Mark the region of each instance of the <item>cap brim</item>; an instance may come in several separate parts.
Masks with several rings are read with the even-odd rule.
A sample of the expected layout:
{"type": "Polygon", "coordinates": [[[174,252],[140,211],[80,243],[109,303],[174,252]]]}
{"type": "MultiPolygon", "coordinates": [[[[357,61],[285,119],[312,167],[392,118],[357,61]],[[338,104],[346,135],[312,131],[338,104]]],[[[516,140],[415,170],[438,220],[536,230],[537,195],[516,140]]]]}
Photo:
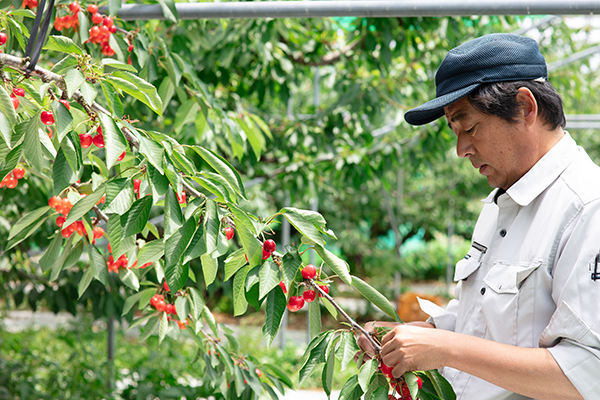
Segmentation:
{"type": "Polygon", "coordinates": [[[443,116],[444,114],[444,108],[472,92],[482,83],[476,83],[466,87],[436,98],[416,108],[407,111],[404,115],[405,120],[410,124],[415,125],[423,125],[433,121],[443,116]]]}

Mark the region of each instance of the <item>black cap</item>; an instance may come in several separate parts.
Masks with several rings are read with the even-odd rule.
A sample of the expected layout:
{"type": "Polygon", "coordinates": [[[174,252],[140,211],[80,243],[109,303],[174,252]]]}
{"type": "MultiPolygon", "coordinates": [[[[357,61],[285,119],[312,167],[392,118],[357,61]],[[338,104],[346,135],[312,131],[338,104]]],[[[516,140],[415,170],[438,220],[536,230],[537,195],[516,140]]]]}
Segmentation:
{"type": "Polygon", "coordinates": [[[491,34],[467,42],[449,51],[440,66],[436,74],[436,98],[414,109],[407,111],[404,116],[406,121],[413,125],[422,125],[430,122],[444,115],[443,108],[447,106],[472,92],[483,83],[525,80],[533,80],[541,78],[547,79],[547,68],[545,60],[536,41],[527,37],[511,34],[491,34]]]}

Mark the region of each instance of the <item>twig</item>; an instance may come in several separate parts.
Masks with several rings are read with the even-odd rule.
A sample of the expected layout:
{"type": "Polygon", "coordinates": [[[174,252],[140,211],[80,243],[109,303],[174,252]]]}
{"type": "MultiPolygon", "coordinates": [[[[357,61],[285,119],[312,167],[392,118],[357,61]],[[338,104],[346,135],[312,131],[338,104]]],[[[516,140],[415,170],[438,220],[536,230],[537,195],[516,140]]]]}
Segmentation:
{"type": "Polygon", "coordinates": [[[347,321],[351,326],[353,330],[357,330],[361,332],[369,341],[377,353],[379,353],[381,349],[380,345],[376,342],[372,338],[370,333],[367,331],[360,325],[356,322],[341,308],[329,294],[323,290],[315,283],[313,279],[308,279],[308,284],[313,288],[318,291],[320,295],[330,301],[334,307],[347,321]]]}

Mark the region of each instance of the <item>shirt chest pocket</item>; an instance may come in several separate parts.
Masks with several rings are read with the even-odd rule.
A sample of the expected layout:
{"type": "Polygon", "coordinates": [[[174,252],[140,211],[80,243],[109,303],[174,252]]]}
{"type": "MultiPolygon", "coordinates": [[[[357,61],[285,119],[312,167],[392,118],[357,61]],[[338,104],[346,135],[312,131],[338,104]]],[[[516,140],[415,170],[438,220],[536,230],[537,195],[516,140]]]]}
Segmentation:
{"type": "Polygon", "coordinates": [[[494,264],[486,274],[483,281],[487,290],[482,289],[482,312],[487,325],[488,338],[495,341],[515,345],[519,345],[521,333],[532,330],[536,284],[536,272],[542,264],[542,260],[527,262],[499,262],[494,264]]]}

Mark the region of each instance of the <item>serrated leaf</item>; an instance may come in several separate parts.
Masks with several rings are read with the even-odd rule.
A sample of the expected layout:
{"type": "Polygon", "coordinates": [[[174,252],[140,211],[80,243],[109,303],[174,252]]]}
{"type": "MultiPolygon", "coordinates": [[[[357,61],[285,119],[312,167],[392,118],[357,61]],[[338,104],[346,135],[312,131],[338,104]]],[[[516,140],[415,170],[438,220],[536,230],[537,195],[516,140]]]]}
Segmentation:
{"type": "Polygon", "coordinates": [[[169,266],[168,269],[165,265],[165,277],[170,288],[174,291],[180,290],[183,287],[189,276],[189,264],[176,263],[176,264],[169,266]]]}
{"type": "Polygon", "coordinates": [[[448,381],[436,370],[425,371],[425,374],[434,388],[436,393],[440,399],[447,400],[456,400],[456,395],[452,387],[448,381]]]}
{"type": "Polygon", "coordinates": [[[327,358],[326,364],[323,369],[322,374],[322,382],[323,388],[329,399],[331,394],[333,383],[333,379],[335,363],[335,349],[332,347],[329,354],[327,358]]]}
{"type": "Polygon", "coordinates": [[[313,302],[309,303],[309,315],[310,331],[311,337],[317,336],[321,331],[321,312],[320,305],[318,299],[315,299],[313,302]]]}
{"type": "Polygon", "coordinates": [[[155,294],[156,290],[152,288],[150,289],[146,289],[135,294],[131,296],[130,296],[126,299],[123,307],[122,316],[126,315],[141,298],[149,293],[155,294]]]}
{"type": "Polygon", "coordinates": [[[358,400],[362,394],[362,390],[358,384],[358,376],[354,375],[348,379],[343,386],[340,392],[339,400],[358,400]]]}
{"type": "Polygon", "coordinates": [[[189,308],[188,300],[186,296],[180,296],[176,298],[175,303],[177,314],[180,318],[181,319],[186,319],[190,311],[190,306],[189,308]]]}
{"type": "Polygon", "coordinates": [[[52,265],[49,280],[54,282],[58,277],[68,256],[70,253],[71,247],[73,240],[73,235],[67,241],[58,259],[56,259],[52,265]]]}
{"type": "Polygon", "coordinates": [[[69,98],[72,98],[75,91],[78,90],[85,81],[85,78],[82,72],[77,69],[70,69],[66,74],[64,78],[67,88],[67,93],[69,98]]]}
{"type": "Polygon", "coordinates": [[[38,116],[35,116],[25,123],[25,136],[23,144],[23,148],[24,156],[30,166],[31,166],[36,170],[40,172],[43,170],[43,160],[40,142],[39,139],[39,131],[41,127],[41,122],[38,116]]]}
{"type": "Polygon", "coordinates": [[[200,293],[196,288],[190,287],[189,290],[190,297],[190,301],[192,305],[191,309],[194,320],[198,320],[201,313],[205,305],[205,303],[200,293]]]}
{"type": "Polygon", "coordinates": [[[83,82],[79,89],[81,94],[86,102],[88,104],[92,104],[95,100],[97,96],[97,91],[93,85],[87,82],[83,82]]]}
{"type": "Polygon", "coordinates": [[[220,175],[227,181],[242,198],[247,199],[243,183],[239,174],[228,161],[227,162],[224,158],[208,149],[198,146],[193,146],[193,149],[220,175]]]}
{"type": "Polygon", "coordinates": [[[152,206],[152,197],[148,196],[144,196],[133,203],[129,211],[121,216],[121,225],[123,229],[123,237],[127,237],[142,232],[148,220],[152,206]]]}
{"type": "Polygon", "coordinates": [[[78,298],[79,300],[89,286],[93,278],[93,272],[92,268],[87,268],[84,273],[79,283],[78,288],[78,298]]]}
{"type": "Polygon", "coordinates": [[[278,285],[280,281],[279,272],[279,268],[274,262],[270,261],[266,261],[261,267],[259,273],[259,300],[265,297],[274,287],[278,285]]]}
{"type": "Polygon", "coordinates": [[[370,359],[365,362],[361,367],[359,371],[358,378],[358,382],[363,392],[366,392],[368,389],[374,374],[378,369],[379,365],[377,359],[370,359]]]}
{"type": "Polygon", "coordinates": [[[250,267],[248,264],[247,266],[239,271],[235,276],[233,282],[233,294],[234,312],[234,316],[238,316],[244,314],[247,309],[248,303],[245,296],[245,287],[246,277],[249,271],[250,267]]]}
{"type": "Polygon", "coordinates": [[[310,352],[299,372],[299,386],[301,386],[308,376],[312,373],[316,366],[325,362],[325,353],[334,332],[328,331],[314,338],[307,350],[310,349],[310,352]]]}
{"type": "Polygon", "coordinates": [[[315,249],[324,262],[331,268],[334,273],[348,285],[352,285],[352,277],[349,272],[349,267],[347,263],[328,250],[323,247],[319,246],[315,246],[315,249]]]}
{"type": "MultiPolygon", "coordinates": [[[[52,106],[55,117],[55,122],[54,127],[56,131],[56,135],[61,143],[67,135],[72,129],[73,117],[69,110],[67,109],[65,105],[57,101],[52,103],[52,106]]],[[[48,136],[44,131],[43,135],[48,136]]]]}
{"type": "Polygon", "coordinates": [[[10,96],[6,91],[3,86],[0,85],[0,133],[6,145],[10,148],[11,144],[11,140],[13,132],[13,128],[17,122],[17,114],[13,106],[10,96]]]}
{"type": "Polygon", "coordinates": [[[168,238],[181,227],[184,223],[184,219],[180,205],[175,192],[172,187],[169,186],[166,193],[165,198],[164,217],[165,237],[168,238]]]}
{"type": "Polygon", "coordinates": [[[230,279],[237,271],[247,263],[245,259],[245,254],[243,248],[241,248],[232,253],[231,253],[225,261],[225,275],[224,280],[226,281],[230,279]]]}
{"type": "Polygon", "coordinates": [[[286,298],[281,288],[274,288],[267,296],[265,311],[265,321],[262,328],[262,333],[268,348],[271,344],[278,332],[282,321],[286,306],[286,298]]]}
{"type": "MultiPolygon", "coordinates": [[[[243,224],[255,237],[258,233],[256,228],[252,221],[252,220],[248,213],[243,210],[233,203],[227,203],[228,207],[233,214],[236,220],[243,224]]],[[[236,226],[237,228],[237,223],[236,226]]]]}
{"type": "Polygon", "coordinates": [[[216,326],[216,321],[214,317],[210,311],[205,305],[203,308],[202,316],[207,323],[216,337],[217,336],[219,335],[219,331],[217,325],[216,326]]]}
{"type": "Polygon", "coordinates": [[[184,255],[183,259],[183,263],[186,263],[199,257],[206,253],[206,243],[204,239],[204,227],[201,225],[199,225],[196,230],[184,255]]]}
{"type": "Polygon", "coordinates": [[[344,371],[348,366],[353,359],[356,354],[360,349],[357,344],[354,336],[351,332],[343,331],[341,335],[340,345],[338,349],[340,359],[341,363],[340,371],[344,371]]]}
{"type": "Polygon", "coordinates": [[[48,211],[52,209],[48,206],[43,206],[26,214],[13,225],[9,233],[8,240],[10,240],[13,238],[24,229],[36,221],[44,215],[48,211]]]}
{"type": "Polygon", "coordinates": [[[312,222],[299,212],[295,209],[287,207],[280,210],[279,213],[283,214],[286,219],[302,234],[321,246],[326,245],[319,231],[312,222]]]}
{"type": "MultiPolygon", "coordinates": [[[[165,270],[178,263],[179,263],[194,234],[196,227],[196,220],[192,218],[186,221],[182,227],[181,227],[168,238],[165,240],[165,270]]],[[[174,290],[178,290],[182,287],[176,284],[174,290]]]]}
{"type": "Polygon", "coordinates": [[[295,277],[299,270],[299,268],[302,264],[302,260],[298,252],[297,248],[290,246],[286,246],[286,253],[282,259],[282,268],[285,282],[288,287],[289,284],[295,277]]]}
{"type": "Polygon", "coordinates": [[[63,151],[59,149],[55,160],[53,166],[53,174],[54,190],[54,194],[57,195],[68,186],[77,181],[77,177],[67,161],[63,151]]]}
{"type": "Polygon", "coordinates": [[[262,245],[250,231],[240,222],[235,218],[233,218],[236,225],[237,229],[238,236],[242,244],[245,253],[251,266],[260,265],[262,260],[262,245]]]}
{"type": "Polygon", "coordinates": [[[8,251],[21,242],[26,239],[32,234],[36,232],[41,225],[45,222],[48,217],[47,216],[38,219],[25,228],[20,230],[12,239],[10,239],[6,245],[5,251],[8,251]]]}
{"type": "Polygon", "coordinates": [[[130,288],[136,291],[139,289],[140,283],[139,285],[139,280],[137,276],[132,270],[125,268],[119,268],[119,277],[124,284],[130,288]]]}
{"type": "Polygon", "coordinates": [[[162,101],[159,96],[155,87],[137,76],[125,71],[115,71],[110,75],[106,75],[105,79],[109,81],[114,87],[127,93],[150,107],[155,112],[159,115],[162,115],[162,101]]]}
{"type": "Polygon", "coordinates": [[[83,56],[85,54],[71,39],[64,36],[56,36],[50,35],[48,41],[44,47],[45,50],[52,50],[62,52],[69,54],[75,54],[83,56]]]}
{"type": "Polygon", "coordinates": [[[134,201],[132,181],[128,178],[118,178],[120,179],[115,179],[107,183],[106,188],[106,197],[103,209],[104,213],[114,213],[122,215],[128,210],[130,209],[134,201]]]}
{"type": "Polygon", "coordinates": [[[160,323],[160,319],[158,314],[156,316],[152,314],[152,316],[146,324],[144,328],[143,333],[139,335],[138,341],[142,342],[149,338],[156,330],[160,323]]]}
{"type": "Polygon", "coordinates": [[[50,244],[45,252],[38,262],[43,272],[46,273],[52,266],[58,257],[59,257],[62,245],[63,239],[61,235],[57,234],[50,244]]]}
{"type": "Polygon", "coordinates": [[[202,269],[206,286],[208,286],[213,283],[216,277],[218,268],[218,261],[207,254],[204,254],[200,257],[201,261],[202,269]]]}
{"type": "Polygon", "coordinates": [[[85,215],[95,206],[105,193],[105,186],[104,184],[99,187],[93,192],[80,200],[74,204],[65,221],[63,226],[68,226],[78,220],[85,215]]]}
{"type": "Polygon", "coordinates": [[[116,161],[127,148],[128,144],[123,134],[112,118],[108,115],[101,113],[98,115],[101,124],[103,137],[105,142],[106,164],[109,169],[113,167],[116,161]]]}
{"type": "Polygon", "coordinates": [[[1,163],[0,164],[1,167],[3,165],[2,170],[0,170],[0,176],[3,178],[17,166],[20,160],[23,148],[23,143],[22,143],[11,150],[6,157],[3,164],[1,163]]]}
{"type": "Polygon", "coordinates": [[[372,303],[385,313],[396,321],[401,323],[402,322],[396,311],[394,307],[387,299],[387,298],[380,293],[368,284],[360,279],[353,276],[352,279],[352,284],[363,296],[367,300],[372,303]]]}
{"type": "Polygon", "coordinates": [[[162,174],[164,174],[163,162],[164,154],[164,148],[157,143],[144,137],[141,133],[140,135],[136,135],[140,143],[139,150],[141,154],[145,156],[148,161],[156,168],[156,170],[162,174]]]}
{"type": "Polygon", "coordinates": [[[154,262],[161,258],[164,254],[165,245],[162,239],[158,239],[150,242],[145,243],[138,253],[138,266],[141,266],[149,262],[154,262]]]}
{"type": "Polygon", "coordinates": [[[131,65],[112,58],[103,58],[100,63],[104,66],[108,66],[115,69],[119,69],[137,73],[137,71],[135,67],[131,65]]]}
{"type": "Polygon", "coordinates": [[[107,100],[108,106],[113,115],[118,118],[122,118],[124,113],[123,105],[118,93],[112,86],[103,81],[100,81],[101,87],[104,94],[105,99],[107,100]]]}
{"type": "Polygon", "coordinates": [[[175,118],[174,130],[176,134],[180,134],[182,129],[186,124],[193,123],[195,120],[199,110],[199,106],[197,102],[193,99],[189,99],[182,103],[177,110],[175,118]]]}

